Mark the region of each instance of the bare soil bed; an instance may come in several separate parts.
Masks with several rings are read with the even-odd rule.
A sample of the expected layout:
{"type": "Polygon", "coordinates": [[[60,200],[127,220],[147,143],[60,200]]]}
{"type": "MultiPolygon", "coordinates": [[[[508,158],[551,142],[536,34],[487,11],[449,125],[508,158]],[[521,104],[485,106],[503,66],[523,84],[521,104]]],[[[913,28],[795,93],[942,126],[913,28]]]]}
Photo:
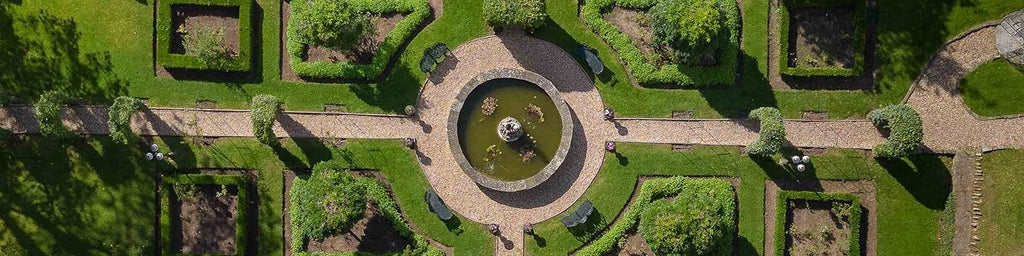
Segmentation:
{"type": "Polygon", "coordinates": [[[239,37],[239,7],[216,6],[180,5],[171,5],[172,24],[171,47],[171,53],[185,54],[184,41],[184,37],[190,32],[204,29],[221,32],[224,37],[223,47],[232,53],[238,53],[240,44],[239,37]],[[177,31],[183,31],[186,33],[180,33],[177,31]]]}
{"type": "Polygon", "coordinates": [[[849,221],[849,214],[838,214],[831,210],[836,202],[796,200],[792,200],[788,209],[786,228],[788,232],[786,244],[789,246],[791,255],[846,255],[849,251],[851,228],[849,221]]]}
{"type": "Polygon", "coordinates": [[[826,250],[823,255],[844,255],[834,253],[844,248],[848,248],[849,240],[849,225],[860,225],[860,238],[863,255],[875,256],[877,243],[876,238],[877,233],[875,187],[872,181],[865,180],[857,181],[836,181],[803,179],[805,180],[765,180],[765,237],[764,248],[765,252],[774,252],[775,246],[775,225],[796,225],[798,231],[810,231],[813,237],[802,237],[794,241],[788,240],[786,245],[792,245],[810,247],[820,236],[819,228],[830,231],[834,239],[828,246],[820,245],[815,246],[826,250]],[[845,223],[837,226],[837,220],[833,218],[830,209],[831,204],[823,202],[813,202],[809,204],[794,204],[795,208],[791,206],[788,212],[787,223],[776,223],[776,205],[779,190],[831,192],[848,193],[860,197],[862,210],[861,223],[845,223]],[[840,241],[842,234],[847,240],[840,241]]]}
{"type": "MultiPolygon", "coordinates": [[[[344,51],[339,51],[323,47],[309,47],[302,58],[305,61],[320,61],[334,63],[349,62],[353,62],[357,64],[370,64],[384,39],[395,27],[402,20],[409,14],[405,13],[386,13],[373,18],[373,24],[375,29],[375,33],[363,37],[355,48],[344,51]]],[[[286,33],[290,16],[290,1],[281,1],[282,11],[281,62],[282,79],[290,81],[307,81],[296,75],[291,67],[290,56],[287,47],[287,38],[286,33]]]]}
{"type": "Polygon", "coordinates": [[[635,46],[639,49],[646,59],[657,66],[671,62],[667,53],[668,49],[660,47],[654,47],[653,36],[651,25],[650,17],[646,14],[646,10],[641,10],[614,6],[611,11],[603,14],[603,18],[611,24],[617,27],[621,32],[629,37],[635,46]]]}
{"type": "MultiPolygon", "coordinates": [[[[308,241],[304,249],[308,252],[351,252],[355,251],[377,253],[383,253],[401,251],[414,241],[400,235],[389,220],[379,211],[376,205],[368,201],[367,208],[364,212],[363,218],[358,221],[348,233],[328,237],[322,241],[308,241]]],[[[285,244],[291,244],[292,234],[289,210],[290,206],[290,197],[289,193],[292,184],[297,175],[309,174],[309,170],[303,171],[290,170],[285,172],[284,187],[285,203],[284,208],[286,212],[284,219],[285,244]]],[[[378,171],[368,170],[350,170],[354,177],[366,177],[374,179],[385,185],[390,193],[390,186],[378,171]]],[[[428,238],[427,240],[434,246],[441,249],[447,255],[453,255],[453,248],[445,246],[428,238]]],[[[285,255],[292,255],[291,249],[285,249],[285,255]]],[[[414,232],[419,232],[414,225],[410,224],[414,232]]],[[[408,219],[403,212],[403,219],[408,219]]]]}
{"type": "Polygon", "coordinates": [[[193,198],[180,198],[175,194],[171,194],[171,214],[178,217],[172,221],[173,247],[175,251],[184,253],[205,254],[231,254],[235,252],[235,242],[237,210],[238,203],[237,198],[238,189],[233,186],[225,186],[227,194],[221,194],[222,188],[218,185],[198,185],[198,191],[193,198]]]}
{"type": "Polygon", "coordinates": [[[789,44],[788,54],[789,58],[788,62],[791,67],[829,67],[852,68],[855,62],[855,32],[852,6],[841,8],[791,8],[789,44]]]}

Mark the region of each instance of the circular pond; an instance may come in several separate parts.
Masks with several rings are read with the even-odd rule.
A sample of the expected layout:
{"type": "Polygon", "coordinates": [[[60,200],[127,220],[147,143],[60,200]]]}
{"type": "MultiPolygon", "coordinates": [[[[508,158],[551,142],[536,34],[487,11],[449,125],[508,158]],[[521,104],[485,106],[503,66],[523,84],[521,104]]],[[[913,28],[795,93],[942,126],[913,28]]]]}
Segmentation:
{"type": "Polygon", "coordinates": [[[550,177],[563,161],[567,152],[573,128],[568,108],[550,81],[537,74],[528,71],[508,69],[499,69],[480,74],[466,85],[460,93],[453,107],[449,123],[449,140],[456,158],[464,172],[482,186],[495,190],[509,192],[520,191],[535,187],[550,177]]]}

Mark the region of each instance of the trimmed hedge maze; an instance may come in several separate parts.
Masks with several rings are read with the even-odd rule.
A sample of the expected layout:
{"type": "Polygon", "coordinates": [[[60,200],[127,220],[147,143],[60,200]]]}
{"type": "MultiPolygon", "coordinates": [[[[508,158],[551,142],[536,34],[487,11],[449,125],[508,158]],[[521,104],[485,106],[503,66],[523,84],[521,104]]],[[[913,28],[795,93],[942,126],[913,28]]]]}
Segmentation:
{"type": "Polygon", "coordinates": [[[301,43],[297,38],[296,26],[288,26],[287,34],[288,38],[287,43],[288,56],[293,72],[300,77],[324,79],[372,79],[380,76],[384,71],[392,58],[397,56],[400,46],[405,42],[411,39],[419,27],[431,14],[431,8],[426,0],[355,0],[351,2],[359,8],[374,14],[399,13],[410,13],[395,26],[392,31],[387,34],[373,58],[371,63],[366,65],[349,62],[332,63],[323,61],[307,62],[302,58],[308,46],[301,43]]]}
{"type": "Polygon", "coordinates": [[[160,198],[160,229],[161,249],[162,255],[192,255],[188,254],[176,253],[172,251],[173,242],[172,235],[172,221],[171,204],[171,194],[175,193],[174,188],[174,184],[205,185],[218,185],[233,186],[237,188],[237,202],[235,230],[235,253],[232,255],[246,255],[248,227],[248,181],[246,177],[239,175],[217,175],[195,174],[181,174],[183,175],[165,176],[162,177],[160,198]]]}
{"type": "Polygon", "coordinates": [[[779,49],[777,58],[779,62],[779,72],[783,75],[801,77],[815,77],[822,76],[845,77],[859,76],[864,72],[867,19],[867,10],[866,1],[862,0],[781,0],[777,13],[779,22],[778,27],[779,49]],[[853,10],[854,24],[854,64],[852,68],[832,67],[793,67],[789,65],[789,49],[791,20],[790,8],[826,8],[852,6],[853,10]]]}
{"type": "Polygon", "coordinates": [[[253,0],[160,0],[158,8],[156,56],[157,63],[164,68],[173,69],[208,70],[239,72],[246,72],[251,70],[253,53],[252,43],[253,39],[252,32],[253,0]],[[239,49],[236,57],[231,58],[222,65],[215,66],[205,62],[199,56],[171,53],[171,35],[178,30],[172,26],[173,6],[194,5],[212,7],[238,7],[238,31],[239,49]]]}

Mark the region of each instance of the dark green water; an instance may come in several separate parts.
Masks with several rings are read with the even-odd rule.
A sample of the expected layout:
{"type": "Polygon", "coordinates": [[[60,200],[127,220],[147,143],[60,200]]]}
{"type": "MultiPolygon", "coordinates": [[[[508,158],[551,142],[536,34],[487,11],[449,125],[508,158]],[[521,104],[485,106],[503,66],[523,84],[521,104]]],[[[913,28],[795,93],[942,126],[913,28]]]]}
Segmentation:
{"type": "Polygon", "coordinates": [[[488,176],[499,180],[510,181],[528,178],[537,173],[546,166],[557,151],[561,138],[561,118],[552,100],[540,87],[525,81],[514,79],[495,79],[481,84],[468,96],[459,117],[459,141],[464,154],[473,167],[488,176]],[[526,134],[516,142],[507,143],[500,139],[497,133],[497,124],[506,117],[514,117],[521,123],[526,134]],[[530,141],[531,136],[535,142],[533,147],[536,156],[526,164],[518,152],[530,141]],[[493,115],[485,116],[481,107],[486,97],[495,97],[498,101],[497,108],[493,115]],[[540,107],[543,113],[543,123],[526,110],[530,104],[540,107]],[[490,160],[487,150],[492,144],[502,153],[490,160]]]}

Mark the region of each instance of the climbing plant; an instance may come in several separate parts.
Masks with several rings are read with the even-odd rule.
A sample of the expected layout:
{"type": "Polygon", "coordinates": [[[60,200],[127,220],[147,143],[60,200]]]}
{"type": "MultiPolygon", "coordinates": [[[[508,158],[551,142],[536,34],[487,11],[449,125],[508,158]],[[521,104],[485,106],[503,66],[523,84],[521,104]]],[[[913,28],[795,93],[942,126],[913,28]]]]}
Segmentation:
{"type": "Polygon", "coordinates": [[[110,131],[110,135],[113,141],[122,144],[127,145],[136,138],[132,132],[130,125],[131,116],[143,106],[142,102],[135,98],[124,96],[122,96],[115,99],[114,103],[110,106],[108,114],[108,124],[110,131]]]}
{"type": "Polygon", "coordinates": [[[877,109],[869,113],[868,117],[875,126],[884,129],[888,129],[890,134],[885,142],[874,147],[873,151],[874,157],[887,158],[898,158],[908,156],[921,146],[923,137],[923,131],[921,117],[914,109],[907,105],[901,104],[897,105],[892,105],[877,109]]]}
{"type": "Polygon", "coordinates": [[[754,155],[771,155],[780,152],[785,140],[786,133],[781,113],[778,109],[770,107],[761,107],[751,111],[749,115],[751,119],[760,120],[760,130],[758,138],[746,147],[746,153],[754,155]]]}
{"type": "Polygon", "coordinates": [[[62,92],[56,91],[47,91],[42,94],[39,100],[35,105],[35,113],[39,122],[40,133],[45,137],[57,140],[65,141],[74,139],[78,137],[77,133],[71,130],[64,125],[61,110],[64,105],[74,100],[74,98],[62,92]]]}
{"type": "Polygon", "coordinates": [[[261,94],[253,97],[251,104],[251,118],[254,135],[260,143],[273,146],[278,144],[277,138],[273,131],[273,126],[277,116],[281,110],[281,103],[276,96],[261,94]]]}

